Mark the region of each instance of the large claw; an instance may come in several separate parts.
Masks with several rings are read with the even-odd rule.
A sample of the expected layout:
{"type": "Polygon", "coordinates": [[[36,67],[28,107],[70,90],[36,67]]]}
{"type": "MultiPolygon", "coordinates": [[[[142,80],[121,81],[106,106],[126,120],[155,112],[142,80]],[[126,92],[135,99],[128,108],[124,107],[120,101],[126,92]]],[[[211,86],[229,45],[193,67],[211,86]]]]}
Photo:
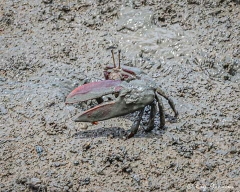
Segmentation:
{"type": "Polygon", "coordinates": [[[77,116],[75,121],[82,122],[93,122],[100,121],[108,119],[115,117],[122,116],[136,111],[142,109],[147,105],[152,103],[155,95],[153,89],[142,89],[141,87],[142,81],[138,80],[132,81],[129,84],[126,82],[118,80],[104,80],[106,81],[95,82],[83,85],[77,88],[70,93],[66,100],[66,103],[73,103],[101,97],[104,95],[118,93],[116,100],[98,105],[88,110],[77,116]]]}
{"type": "Polygon", "coordinates": [[[145,103],[137,105],[133,104],[126,104],[125,100],[120,96],[114,101],[113,101],[98,105],[84,112],[78,116],[75,120],[75,121],[80,122],[91,122],[100,121],[108,119],[125,115],[143,108],[145,105],[145,103]]]}
{"type": "Polygon", "coordinates": [[[128,99],[131,94],[131,90],[129,90],[121,89],[118,96],[115,101],[113,101],[105,103],[95,106],[95,107],[88,110],[79,115],[75,120],[75,121],[82,122],[91,122],[100,121],[108,119],[125,115],[139,110],[144,108],[147,105],[153,102],[154,98],[154,93],[152,90],[148,90],[138,98],[134,98],[137,100],[128,103],[128,99]]]}
{"type": "Polygon", "coordinates": [[[67,97],[66,99],[66,103],[73,103],[80,102],[101,97],[105,95],[110,94],[117,92],[121,89],[121,81],[119,80],[103,80],[105,81],[94,82],[82,85],[73,90],[67,97]]]}
{"type": "Polygon", "coordinates": [[[103,120],[111,118],[116,116],[116,110],[120,108],[119,107],[117,103],[115,101],[111,101],[100,105],[95,106],[95,107],[88,110],[84,112],[80,115],[78,115],[78,117],[73,121],[80,122],[94,122],[103,120]]]}

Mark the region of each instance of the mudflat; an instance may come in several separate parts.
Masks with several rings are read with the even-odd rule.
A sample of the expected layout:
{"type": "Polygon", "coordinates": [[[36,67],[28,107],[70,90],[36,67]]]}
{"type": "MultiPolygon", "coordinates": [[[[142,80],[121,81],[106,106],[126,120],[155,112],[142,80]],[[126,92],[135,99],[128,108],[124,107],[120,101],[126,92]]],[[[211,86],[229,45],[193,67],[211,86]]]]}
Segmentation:
{"type": "Polygon", "coordinates": [[[2,0],[0,12],[0,177],[0,191],[124,191],[239,191],[240,107],[240,8],[239,1],[199,0],[176,1],[136,0],[117,1],[103,0],[30,0],[2,0]],[[102,121],[97,124],[74,122],[73,120],[76,115],[96,104],[94,100],[72,105],[65,105],[66,97],[72,90],[87,80],[98,81],[104,79],[103,68],[112,63],[111,49],[122,51],[122,64],[141,69],[159,85],[173,100],[179,113],[176,120],[167,102],[163,99],[166,122],[164,129],[159,129],[160,122],[158,112],[154,120],[155,128],[149,133],[144,132],[143,128],[147,123],[150,111],[146,108],[138,133],[132,138],[125,140],[124,135],[137,117],[137,112],[125,116],[102,121]]]}

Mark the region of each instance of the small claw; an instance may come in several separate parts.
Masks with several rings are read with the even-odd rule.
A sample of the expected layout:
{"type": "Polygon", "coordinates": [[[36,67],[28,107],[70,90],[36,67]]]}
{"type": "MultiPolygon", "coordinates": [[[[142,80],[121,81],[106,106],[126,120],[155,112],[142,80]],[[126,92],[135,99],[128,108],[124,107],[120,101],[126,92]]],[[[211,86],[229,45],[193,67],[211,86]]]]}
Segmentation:
{"type": "Polygon", "coordinates": [[[140,69],[135,67],[123,66],[125,65],[123,65],[122,67],[123,71],[124,71],[131,74],[135,76],[140,75],[145,73],[140,69]]]}
{"type": "Polygon", "coordinates": [[[75,89],[67,96],[66,100],[66,104],[70,103],[74,103],[98,98],[105,95],[110,94],[117,92],[121,89],[121,81],[119,80],[103,80],[105,81],[93,82],[86,84],[80,86],[75,89]]]}
{"type": "Polygon", "coordinates": [[[154,98],[154,92],[149,90],[147,94],[142,97],[140,101],[136,102],[126,102],[129,100],[124,99],[128,93],[128,91],[123,89],[121,89],[120,91],[119,89],[119,94],[115,101],[112,101],[98,105],[84,112],[78,116],[75,120],[77,122],[91,122],[100,121],[108,119],[125,115],[136,111],[142,109],[147,105],[148,105],[153,102],[154,98]]]}
{"type": "MultiPolygon", "coordinates": [[[[136,76],[138,76],[144,74],[145,74],[142,70],[135,67],[130,67],[125,65],[121,65],[122,73],[123,76],[127,79],[128,76],[133,77],[135,80],[136,76]]],[[[113,66],[106,66],[104,70],[104,73],[105,79],[109,79],[109,73],[110,75],[111,69],[116,68],[113,66]],[[109,69],[110,71],[108,71],[109,69]]]]}

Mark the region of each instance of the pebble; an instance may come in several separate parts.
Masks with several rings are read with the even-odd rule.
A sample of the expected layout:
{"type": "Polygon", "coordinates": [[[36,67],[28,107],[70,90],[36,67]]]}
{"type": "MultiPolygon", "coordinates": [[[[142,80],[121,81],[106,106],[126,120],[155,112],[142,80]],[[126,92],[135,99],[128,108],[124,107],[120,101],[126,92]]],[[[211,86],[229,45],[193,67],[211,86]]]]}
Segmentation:
{"type": "Polygon", "coordinates": [[[28,183],[34,186],[41,184],[41,180],[38,178],[31,178],[30,182],[28,183]]]}
{"type": "Polygon", "coordinates": [[[80,129],[84,130],[88,129],[88,127],[87,123],[82,123],[79,125],[80,129]]]}
{"type": "Polygon", "coordinates": [[[71,10],[69,6],[63,6],[62,5],[61,10],[65,12],[69,12],[71,10]]]}
{"type": "Polygon", "coordinates": [[[39,157],[40,157],[43,151],[43,148],[40,146],[36,146],[36,150],[39,157]]]}
{"type": "Polygon", "coordinates": [[[1,105],[0,108],[0,115],[3,115],[7,114],[7,108],[6,110],[5,106],[1,105]]]}
{"type": "Polygon", "coordinates": [[[80,179],[79,182],[80,186],[82,186],[90,184],[90,178],[88,177],[84,179],[80,179]]]}
{"type": "Polygon", "coordinates": [[[64,192],[68,192],[69,191],[69,187],[68,186],[64,186],[63,190],[64,192]]]}
{"type": "Polygon", "coordinates": [[[43,3],[47,4],[51,4],[53,0],[43,0],[43,3]]]}
{"type": "Polygon", "coordinates": [[[76,166],[79,165],[79,161],[74,161],[74,163],[72,163],[76,166]]]}

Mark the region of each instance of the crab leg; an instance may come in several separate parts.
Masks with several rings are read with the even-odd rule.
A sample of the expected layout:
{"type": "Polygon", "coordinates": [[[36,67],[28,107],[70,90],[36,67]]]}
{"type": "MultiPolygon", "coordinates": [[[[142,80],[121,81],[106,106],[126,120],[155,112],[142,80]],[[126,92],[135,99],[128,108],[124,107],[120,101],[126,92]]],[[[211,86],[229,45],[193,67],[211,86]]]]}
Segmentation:
{"type": "Polygon", "coordinates": [[[120,56],[121,50],[118,50],[118,54],[119,64],[118,69],[120,69],[121,68],[120,63],[120,56]]]}
{"type": "Polygon", "coordinates": [[[143,115],[144,109],[145,108],[141,109],[136,120],[134,122],[132,126],[131,125],[130,133],[127,137],[127,138],[131,138],[132,137],[136,134],[138,129],[143,115]]]}
{"type": "Polygon", "coordinates": [[[156,92],[162,96],[167,100],[168,100],[168,102],[175,114],[175,118],[176,117],[178,116],[178,112],[175,107],[175,105],[172,99],[167,96],[164,92],[165,91],[163,91],[158,87],[156,91],[156,92]]]}
{"type": "Polygon", "coordinates": [[[147,128],[143,129],[147,132],[151,131],[154,127],[154,120],[156,113],[156,105],[154,101],[150,106],[151,107],[150,116],[148,123],[148,124],[147,128]]]}
{"type": "Polygon", "coordinates": [[[160,120],[160,128],[163,128],[165,124],[165,120],[164,109],[162,101],[160,96],[156,93],[156,99],[158,103],[159,110],[160,120]]]}

